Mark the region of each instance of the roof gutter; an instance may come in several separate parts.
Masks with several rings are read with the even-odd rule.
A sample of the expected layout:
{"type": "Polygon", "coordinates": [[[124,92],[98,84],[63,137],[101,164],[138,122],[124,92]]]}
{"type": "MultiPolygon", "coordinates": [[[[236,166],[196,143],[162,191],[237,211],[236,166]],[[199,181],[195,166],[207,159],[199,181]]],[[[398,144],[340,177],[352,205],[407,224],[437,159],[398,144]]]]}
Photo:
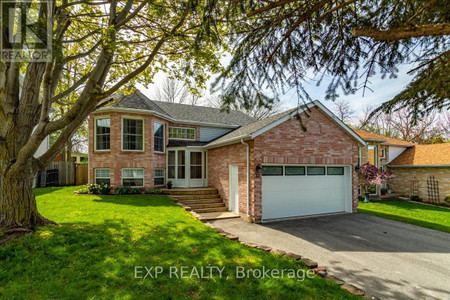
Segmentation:
{"type": "Polygon", "coordinates": [[[213,142],[207,145],[203,146],[204,149],[211,149],[224,146],[227,145],[238,143],[243,139],[249,139],[252,137],[249,135],[241,135],[224,141],[216,144],[212,144],[215,142],[213,142]]]}
{"type": "Polygon", "coordinates": [[[247,171],[247,200],[246,207],[247,215],[248,219],[250,217],[249,210],[250,192],[249,186],[250,184],[250,173],[249,175],[250,167],[250,151],[249,144],[245,142],[244,143],[244,139],[241,139],[241,143],[246,146],[247,154],[247,167],[246,165],[247,171]]]}
{"type": "Polygon", "coordinates": [[[432,165],[388,165],[390,164],[386,165],[391,168],[407,168],[424,167],[450,167],[450,164],[432,165]]]}
{"type": "Polygon", "coordinates": [[[155,115],[161,118],[176,123],[185,124],[216,127],[225,128],[237,128],[241,125],[232,125],[217,123],[199,122],[195,121],[183,120],[178,120],[168,116],[160,113],[153,110],[149,110],[132,108],[123,108],[111,107],[107,107],[96,110],[93,114],[98,113],[114,112],[135,113],[147,115],[155,115]]]}

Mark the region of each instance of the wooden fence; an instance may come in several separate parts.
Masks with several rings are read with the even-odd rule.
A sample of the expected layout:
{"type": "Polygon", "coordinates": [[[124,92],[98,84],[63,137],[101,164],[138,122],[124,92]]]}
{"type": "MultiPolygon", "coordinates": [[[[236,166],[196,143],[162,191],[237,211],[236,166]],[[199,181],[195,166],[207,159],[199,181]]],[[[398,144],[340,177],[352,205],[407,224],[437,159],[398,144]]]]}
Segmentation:
{"type": "Polygon", "coordinates": [[[76,185],[84,185],[88,183],[88,166],[86,165],[81,165],[77,164],[76,167],[76,175],[75,177],[76,185]]]}
{"type": "Polygon", "coordinates": [[[88,165],[78,165],[73,162],[59,161],[57,162],[53,162],[48,165],[45,169],[45,171],[58,170],[58,180],[57,185],[60,186],[83,185],[88,183],[88,165]]]}

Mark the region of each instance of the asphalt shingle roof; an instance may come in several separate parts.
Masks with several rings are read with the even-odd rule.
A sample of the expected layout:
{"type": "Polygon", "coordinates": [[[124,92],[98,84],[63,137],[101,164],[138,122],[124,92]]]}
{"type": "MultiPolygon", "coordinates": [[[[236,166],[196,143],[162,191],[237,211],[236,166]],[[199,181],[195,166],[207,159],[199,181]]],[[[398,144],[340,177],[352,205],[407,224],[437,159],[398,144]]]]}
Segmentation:
{"type": "Polygon", "coordinates": [[[399,145],[410,146],[414,146],[415,144],[410,142],[381,135],[369,132],[362,130],[353,129],[353,131],[359,135],[362,139],[367,140],[377,140],[384,141],[383,144],[390,145],[399,145]]]}
{"type": "Polygon", "coordinates": [[[187,121],[203,123],[209,123],[225,125],[242,126],[253,122],[256,120],[240,111],[232,110],[228,112],[223,111],[218,108],[190,105],[151,100],[139,91],[132,94],[124,96],[121,96],[120,101],[115,104],[114,107],[123,108],[131,108],[155,111],[161,114],[179,121],[187,121]]]}
{"type": "Polygon", "coordinates": [[[387,165],[396,166],[412,166],[435,165],[450,165],[450,143],[441,143],[443,144],[420,145],[415,145],[414,147],[407,149],[387,165]]]}
{"type": "Polygon", "coordinates": [[[251,123],[236,129],[233,131],[209,143],[208,146],[214,146],[241,136],[247,136],[263,128],[292,113],[300,108],[294,108],[281,113],[280,113],[264,119],[251,123]]]}

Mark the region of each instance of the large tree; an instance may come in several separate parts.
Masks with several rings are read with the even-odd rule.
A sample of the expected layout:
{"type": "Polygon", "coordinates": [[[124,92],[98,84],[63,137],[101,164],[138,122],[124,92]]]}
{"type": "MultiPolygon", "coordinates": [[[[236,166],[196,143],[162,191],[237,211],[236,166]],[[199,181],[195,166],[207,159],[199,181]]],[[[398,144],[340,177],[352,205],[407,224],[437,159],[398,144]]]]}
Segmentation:
{"type": "Polygon", "coordinates": [[[450,46],[448,38],[450,31],[449,0],[413,0],[409,1],[395,0],[232,0],[236,3],[228,17],[235,26],[235,33],[231,38],[234,49],[234,55],[229,66],[216,83],[226,89],[223,99],[227,103],[246,98],[236,96],[256,90],[275,98],[290,89],[296,90],[301,103],[312,99],[305,89],[305,82],[315,78],[319,85],[325,78],[329,83],[324,98],[334,100],[342,93],[346,94],[353,93],[360,89],[370,88],[370,78],[378,74],[383,78],[397,77],[401,64],[411,64],[410,73],[415,74],[412,82],[400,93],[380,108],[385,111],[407,107],[415,118],[434,109],[448,108],[450,104],[450,46]]]}
{"type": "MultiPolygon", "coordinates": [[[[33,60],[26,62],[20,61],[0,62],[0,227],[32,229],[49,221],[38,213],[32,188],[32,176],[59,154],[68,140],[91,111],[108,104],[115,93],[126,91],[125,84],[134,85],[136,81],[145,84],[150,83],[154,74],[161,70],[185,78],[188,84],[204,85],[207,78],[207,73],[219,71],[219,57],[217,53],[218,34],[220,29],[214,22],[214,0],[184,0],[172,1],[128,0],[76,1],[60,0],[51,2],[53,6],[49,11],[48,6],[36,1],[38,17],[35,23],[22,25],[24,29],[30,29],[44,42],[46,31],[41,29],[50,21],[54,26],[50,33],[53,44],[52,61],[44,62],[33,60]],[[60,133],[48,151],[35,159],[34,154],[45,137],[56,132],[60,133]],[[51,109],[53,103],[66,106],[65,112],[56,118],[52,118],[51,109]]],[[[7,35],[12,31],[3,14],[2,19],[2,44],[13,47],[24,47],[25,38],[18,44],[10,45],[12,39],[7,35]]],[[[8,8],[23,8],[24,2],[9,3],[6,11],[16,11],[8,8]]]]}

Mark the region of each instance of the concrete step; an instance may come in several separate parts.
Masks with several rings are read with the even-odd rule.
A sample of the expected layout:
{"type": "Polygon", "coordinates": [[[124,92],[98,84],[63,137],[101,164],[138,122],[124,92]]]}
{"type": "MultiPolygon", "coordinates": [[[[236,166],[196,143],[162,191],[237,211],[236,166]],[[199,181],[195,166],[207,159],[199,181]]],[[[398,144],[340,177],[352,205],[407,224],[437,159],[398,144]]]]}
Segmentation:
{"type": "Polygon", "coordinates": [[[202,199],[186,200],[176,201],[186,205],[196,204],[200,204],[217,203],[223,203],[222,199],[220,198],[215,198],[211,199],[202,199]]]}
{"type": "Polygon", "coordinates": [[[239,215],[235,213],[227,211],[225,212],[217,212],[201,213],[200,215],[204,218],[209,221],[211,220],[228,219],[235,218],[239,218],[239,215]]]}
{"type": "Polygon", "coordinates": [[[196,211],[197,209],[212,208],[218,208],[225,207],[225,204],[222,202],[218,203],[214,203],[198,204],[189,204],[189,206],[192,210],[196,211]]]}
{"type": "Polygon", "coordinates": [[[216,192],[216,194],[210,194],[192,195],[171,195],[174,200],[180,201],[189,200],[206,199],[210,199],[219,198],[219,196],[216,192]]]}
{"type": "Polygon", "coordinates": [[[226,207],[216,207],[214,208],[207,208],[191,209],[194,211],[198,213],[204,213],[215,212],[219,212],[228,211],[228,208],[226,207]]]}
{"type": "Polygon", "coordinates": [[[197,195],[212,194],[216,194],[218,193],[217,189],[213,188],[186,188],[184,189],[180,188],[178,189],[164,189],[161,191],[165,194],[174,195],[197,195]]]}

